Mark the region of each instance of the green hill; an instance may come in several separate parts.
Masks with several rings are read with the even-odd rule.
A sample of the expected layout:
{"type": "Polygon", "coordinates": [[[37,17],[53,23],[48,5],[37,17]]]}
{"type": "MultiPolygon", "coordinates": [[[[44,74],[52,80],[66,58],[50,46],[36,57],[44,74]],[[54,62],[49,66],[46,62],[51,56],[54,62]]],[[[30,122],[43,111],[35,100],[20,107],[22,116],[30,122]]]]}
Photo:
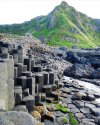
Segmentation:
{"type": "Polygon", "coordinates": [[[37,17],[29,21],[25,22],[21,24],[5,25],[0,25],[0,33],[8,33],[20,35],[25,35],[26,33],[30,33],[34,36],[38,38],[44,42],[48,43],[49,45],[66,46],[68,47],[77,46],[84,48],[88,48],[100,46],[100,20],[98,19],[93,19],[84,14],[77,11],[73,7],[69,6],[66,2],[63,1],[59,6],[55,7],[53,11],[46,16],[43,16],[37,17]]]}

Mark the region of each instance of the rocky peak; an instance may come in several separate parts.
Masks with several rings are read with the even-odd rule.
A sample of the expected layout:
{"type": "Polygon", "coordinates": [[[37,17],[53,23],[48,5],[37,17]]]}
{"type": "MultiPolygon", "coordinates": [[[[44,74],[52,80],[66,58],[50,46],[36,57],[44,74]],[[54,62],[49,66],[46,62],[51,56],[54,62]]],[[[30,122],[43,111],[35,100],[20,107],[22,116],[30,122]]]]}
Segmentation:
{"type": "Polygon", "coordinates": [[[66,8],[70,6],[66,3],[68,2],[62,1],[60,5],[61,7],[66,8]]]}

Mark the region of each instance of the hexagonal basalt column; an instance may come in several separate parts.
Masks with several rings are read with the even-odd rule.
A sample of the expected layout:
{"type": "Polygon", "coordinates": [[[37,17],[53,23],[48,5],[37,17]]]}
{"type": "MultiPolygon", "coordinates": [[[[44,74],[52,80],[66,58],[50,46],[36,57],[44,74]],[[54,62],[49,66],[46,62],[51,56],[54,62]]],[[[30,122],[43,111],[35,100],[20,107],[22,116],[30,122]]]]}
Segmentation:
{"type": "Polygon", "coordinates": [[[18,63],[23,63],[23,47],[22,46],[18,46],[18,51],[17,49],[18,53],[18,63]]]}
{"type": "Polygon", "coordinates": [[[44,80],[44,85],[48,85],[49,83],[49,73],[47,72],[43,72],[44,80]]]}
{"type": "Polygon", "coordinates": [[[38,91],[41,92],[42,92],[43,84],[44,80],[43,82],[44,78],[43,80],[43,74],[39,73],[35,75],[35,83],[39,85],[38,87],[38,91]]]}
{"type": "Polygon", "coordinates": [[[27,70],[30,71],[31,71],[31,59],[29,58],[25,58],[24,61],[24,65],[27,65],[27,70]]]}
{"type": "Polygon", "coordinates": [[[22,86],[22,89],[26,89],[27,87],[26,76],[21,76],[16,79],[16,82],[17,80],[16,85],[21,86],[22,86]]]}
{"type": "Polygon", "coordinates": [[[54,73],[53,72],[49,72],[49,84],[54,84],[54,73]]]}

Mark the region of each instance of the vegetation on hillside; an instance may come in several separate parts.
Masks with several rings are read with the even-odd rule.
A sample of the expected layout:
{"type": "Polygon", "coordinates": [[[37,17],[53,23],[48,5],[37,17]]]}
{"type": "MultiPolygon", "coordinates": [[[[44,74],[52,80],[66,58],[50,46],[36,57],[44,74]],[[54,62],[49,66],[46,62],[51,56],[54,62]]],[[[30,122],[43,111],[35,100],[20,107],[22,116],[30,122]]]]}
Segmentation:
{"type": "Polygon", "coordinates": [[[63,2],[58,6],[50,13],[46,16],[42,16],[38,17],[26,22],[21,24],[5,25],[1,25],[0,28],[0,33],[8,33],[20,35],[25,35],[26,33],[30,33],[34,36],[38,38],[52,46],[65,46],[69,47],[76,46],[83,48],[88,48],[100,46],[100,20],[93,19],[84,14],[81,13],[77,11],[72,7],[67,4],[68,3],[63,2]]]}

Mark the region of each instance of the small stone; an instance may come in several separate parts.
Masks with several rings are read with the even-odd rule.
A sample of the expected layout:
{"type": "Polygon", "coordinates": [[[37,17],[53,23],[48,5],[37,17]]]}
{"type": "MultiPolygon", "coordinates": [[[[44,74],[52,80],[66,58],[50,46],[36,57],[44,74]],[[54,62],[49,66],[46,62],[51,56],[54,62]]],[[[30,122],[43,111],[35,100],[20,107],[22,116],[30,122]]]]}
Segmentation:
{"type": "Polygon", "coordinates": [[[50,121],[54,122],[55,118],[54,113],[52,112],[46,112],[48,113],[44,115],[44,119],[50,120],[50,121]]]}
{"type": "Polygon", "coordinates": [[[31,114],[34,118],[39,119],[41,119],[41,115],[38,111],[35,111],[31,112],[31,114]]]}
{"type": "Polygon", "coordinates": [[[90,113],[91,115],[91,112],[89,108],[81,108],[80,111],[84,114],[86,114],[90,113]]]}
{"type": "Polygon", "coordinates": [[[86,117],[82,114],[84,113],[75,113],[75,115],[76,117],[81,119],[86,117]]]}
{"type": "Polygon", "coordinates": [[[44,106],[36,106],[33,108],[41,114],[41,115],[45,114],[46,111],[45,110],[44,106]]]}

